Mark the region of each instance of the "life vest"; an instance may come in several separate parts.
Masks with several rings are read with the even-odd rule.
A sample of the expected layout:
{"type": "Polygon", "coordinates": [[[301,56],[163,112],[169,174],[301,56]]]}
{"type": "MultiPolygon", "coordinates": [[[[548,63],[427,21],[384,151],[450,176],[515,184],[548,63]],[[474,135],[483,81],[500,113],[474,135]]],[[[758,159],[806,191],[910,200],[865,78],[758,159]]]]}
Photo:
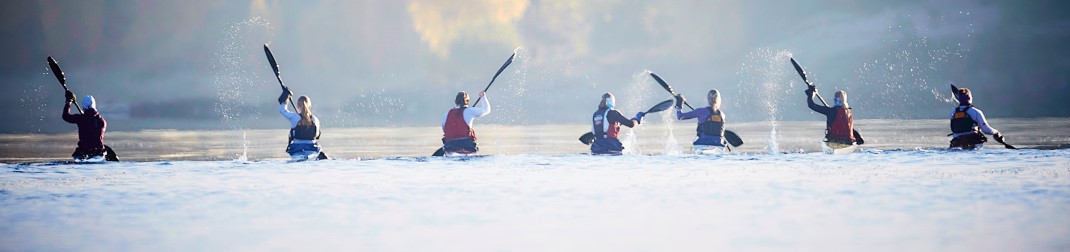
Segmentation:
{"type": "Polygon", "coordinates": [[[605,109],[601,109],[595,112],[592,117],[592,130],[595,135],[600,138],[618,138],[620,130],[620,122],[611,122],[608,116],[609,112],[614,111],[607,108],[605,109]]]}
{"type": "Polygon", "coordinates": [[[710,116],[698,124],[696,129],[698,137],[699,136],[705,135],[710,136],[724,137],[725,126],[721,111],[714,112],[712,107],[707,107],[710,111],[710,116]]]}
{"type": "Polygon", "coordinates": [[[464,119],[464,111],[465,107],[452,109],[448,112],[445,123],[443,127],[444,136],[444,140],[448,140],[464,138],[471,138],[472,140],[476,140],[474,132],[464,119]]]}
{"type": "Polygon", "coordinates": [[[838,106],[833,108],[836,114],[831,124],[828,125],[826,137],[828,140],[837,141],[849,141],[853,144],[856,140],[853,133],[853,117],[850,109],[843,106],[838,106]]]}
{"type": "Polygon", "coordinates": [[[950,123],[950,127],[953,133],[957,134],[960,133],[972,132],[976,131],[976,121],[966,112],[973,106],[968,104],[965,108],[961,107],[956,108],[955,112],[952,116],[950,123]]]}
{"type": "Polygon", "coordinates": [[[318,140],[320,135],[318,126],[314,123],[315,121],[310,119],[311,123],[305,124],[299,122],[298,125],[291,129],[290,134],[290,140],[318,140]]]}

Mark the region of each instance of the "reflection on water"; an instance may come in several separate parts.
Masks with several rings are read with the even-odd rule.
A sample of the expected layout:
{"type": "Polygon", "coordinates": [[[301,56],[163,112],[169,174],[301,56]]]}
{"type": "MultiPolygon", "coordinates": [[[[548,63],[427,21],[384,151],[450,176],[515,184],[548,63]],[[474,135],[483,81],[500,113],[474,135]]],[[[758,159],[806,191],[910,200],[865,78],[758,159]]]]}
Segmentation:
{"type": "MultiPolygon", "coordinates": [[[[127,132],[108,132],[106,141],[125,161],[181,160],[256,160],[287,157],[284,151],[288,129],[269,130],[215,131],[150,130],[127,132]]],[[[441,130],[437,127],[325,128],[321,140],[325,151],[334,158],[347,159],[430,155],[440,146],[441,130]]],[[[535,154],[554,155],[584,153],[588,152],[587,146],[580,143],[577,137],[590,130],[588,125],[557,125],[511,126],[481,124],[476,126],[481,154],[496,155],[535,154]]],[[[863,148],[886,149],[945,148],[949,141],[947,120],[856,120],[856,126],[865,137],[867,144],[863,148]]],[[[62,134],[0,134],[0,162],[30,162],[68,159],[77,141],[76,133],[62,134]]],[[[1043,148],[1066,147],[1070,142],[1070,118],[1043,118],[1039,119],[991,119],[992,124],[1006,135],[1008,142],[1022,148],[1043,148]]],[[[634,132],[637,154],[658,155],[674,149],[666,147],[666,136],[673,136],[684,153],[689,153],[695,125],[691,123],[677,122],[668,127],[663,122],[651,120],[634,132]]],[[[809,121],[805,122],[777,122],[778,147],[781,152],[820,152],[819,142],[823,135],[823,122],[809,121]]],[[[731,123],[727,128],[739,134],[746,143],[734,151],[750,153],[768,153],[768,146],[764,143],[771,129],[768,122],[731,123]]],[[[989,143],[988,148],[1003,148],[989,143]]]]}

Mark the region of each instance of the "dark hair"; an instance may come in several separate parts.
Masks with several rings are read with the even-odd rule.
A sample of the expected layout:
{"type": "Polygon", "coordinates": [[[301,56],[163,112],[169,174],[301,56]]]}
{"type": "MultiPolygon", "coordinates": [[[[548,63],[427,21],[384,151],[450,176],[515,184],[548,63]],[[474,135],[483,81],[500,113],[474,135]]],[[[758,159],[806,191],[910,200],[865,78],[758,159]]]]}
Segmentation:
{"type": "Polygon", "coordinates": [[[461,91],[462,92],[458,92],[455,98],[455,104],[458,106],[466,106],[467,104],[465,100],[468,96],[469,95],[465,92],[461,91]]]}

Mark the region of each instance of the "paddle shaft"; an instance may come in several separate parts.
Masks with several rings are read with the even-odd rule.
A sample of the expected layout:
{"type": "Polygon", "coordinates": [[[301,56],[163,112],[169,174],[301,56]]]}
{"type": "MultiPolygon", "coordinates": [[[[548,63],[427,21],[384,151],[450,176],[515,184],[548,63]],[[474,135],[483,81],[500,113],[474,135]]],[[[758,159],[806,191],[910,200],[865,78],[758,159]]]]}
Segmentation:
{"type": "MultiPolygon", "coordinates": [[[[498,70],[494,75],[488,84],[483,90],[482,92],[485,93],[491,86],[499,75],[503,72],[505,68],[509,66],[513,60],[516,54],[514,52],[507,60],[498,70]]],[[[477,98],[477,100],[473,103],[472,107],[478,104],[481,100],[482,96],[481,96],[477,98]]]]}
{"type": "MultiPolygon", "coordinates": [[[[667,91],[672,95],[675,97],[679,95],[675,92],[673,90],[661,77],[656,74],[652,72],[651,71],[650,76],[653,78],[667,91]]],[[[694,110],[694,109],[687,101],[683,101],[684,105],[686,105],[689,109],[694,110]]]]}
{"type": "Polygon", "coordinates": [[[795,69],[799,75],[808,86],[808,88],[815,89],[814,93],[822,104],[828,108],[828,104],[818,92],[816,92],[816,86],[813,82],[809,81],[806,73],[800,65],[793,58],[789,58],[795,69]]]}

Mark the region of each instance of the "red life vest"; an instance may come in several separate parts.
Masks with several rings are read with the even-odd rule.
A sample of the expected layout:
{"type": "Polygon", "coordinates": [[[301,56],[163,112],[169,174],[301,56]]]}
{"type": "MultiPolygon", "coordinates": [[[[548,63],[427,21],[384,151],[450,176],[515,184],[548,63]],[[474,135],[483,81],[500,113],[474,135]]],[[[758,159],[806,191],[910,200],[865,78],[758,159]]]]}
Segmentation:
{"type": "Polygon", "coordinates": [[[828,127],[828,132],[826,138],[829,140],[835,140],[844,141],[848,140],[852,143],[856,141],[853,132],[853,117],[849,108],[842,106],[832,108],[836,111],[836,115],[832,123],[828,127]]]}
{"type": "Polygon", "coordinates": [[[476,141],[476,138],[473,131],[469,125],[465,122],[464,115],[464,108],[459,108],[451,109],[448,113],[443,129],[444,135],[444,139],[448,140],[464,138],[469,138],[476,141]]]}

